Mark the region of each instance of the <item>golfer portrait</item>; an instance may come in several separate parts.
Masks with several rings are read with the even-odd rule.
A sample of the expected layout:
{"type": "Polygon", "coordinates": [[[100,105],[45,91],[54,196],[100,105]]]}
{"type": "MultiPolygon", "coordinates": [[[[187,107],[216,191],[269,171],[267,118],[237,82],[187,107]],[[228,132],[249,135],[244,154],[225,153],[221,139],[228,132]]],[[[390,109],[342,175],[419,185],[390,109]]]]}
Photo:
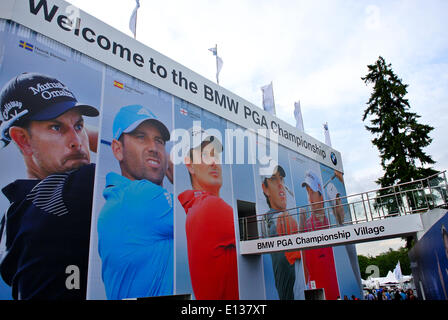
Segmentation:
{"type": "Polygon", "coordinates": [[[184,162],[190,176],[191,188],[179,194],[178,199],[186,212],[186,221],[185,226],[189,266],[192,288],[197,300],[239,300],[237,258],[233,208],[220,197],[220,191],[223,183],[222,166],[219,160],[224,147],[217,137],[210,135],[200,127],[193,127],[188,130],[189,139],[193,142],[187,150],[184,162]]]}
{"type": "MultiPolygon", "coordinates": [[[[339,288],[335,265],[334,255],[332,247],[321,247],[323,248],[309,249],[303,251],[305,278],[307,285],[311,288],[311,281],[315,282],[316,288],[325,288],[325,297],[329,299],[336,300],[339,293],[339,288]]],[[[330,228],[330,223],[325,211],[324,204],[324,194],[323,187],[320,175],[313,170],[307,170],[301,185],[306,190],[308,201],[308,207],[304,208],[300,208],[299,221],[299,230],[302,232],[307,232],[330,228]],[[307,219],[306,212],[308,210],[309,217],[307,219]]]]}
{"type": "Polygon", "coordinates": [[[45,74],[33,73],[23,73],[14,77],[2,87],[0,94],[0,104],[1,118],[0,131],[3,148],[0,152],[7,152],[8,148],[18,148],[26,169],[26,179],[19,179],[3,186],[2,191],[11,204],[3,216],[0,226],[0,272],[2,279],[11,287],[13,299],[78,300],[85,300],[86,293],[90,227],[95,165],[91,163],[90,151],[96,151],[97,141],[97,132],[86,127],[83,117],[97,117],[100,113],[95,107],[78,102],[74,93],[58,79],[45,74]],[[74,288],[67,284],[67,267],[74,268],[80,273],[79,282],[74,288]]]}
{"type": "MultiPolygon", "coordinates": [[[[271,159],[269,163],[270,172],[261,176],[261,186],[269,211],[263,215],[263,224],[264,228],[262,231],[264,237],[272,237],[298,233],[298,224],[294,216],[291,215],[287,207],[287,194],[288,190],[285,184],[286,173],[282,166],[277,164],[271,159]]],[[[294,294],[294,288],[300,284],[296,283],[296,277],[295,263],[301,260],[301,251],[288,251],[286,252],[279,252],[271,253],[272,269],[274,274],[275,284],[278,294],[280,300],[292,300],[301,298],[298,293],[294,294]]],[[[297,279],[299,283],[301,279],[297,279]]],[[[264,169],[265,173],[268,170],[264,169]]]]}
{"type": "Polygon", "coordinates": [[[106,176],[106,185],[103,191],[103,195],[106,201],[99,214],[97,225],[98,237],[98,250],[102,263],[102,277],[108,299],[121,299],[173,295],[173,195],[162,186],[165,175],[172,184],[172,167],[169,162],[169,156],[165,149],[166,142],[170,140],[170,132],[149,107],[136,104],[121,107],[113,121],[113,139],[111,145],[113,155],[120,167],[120,173],[110,171],[106,176]]]}

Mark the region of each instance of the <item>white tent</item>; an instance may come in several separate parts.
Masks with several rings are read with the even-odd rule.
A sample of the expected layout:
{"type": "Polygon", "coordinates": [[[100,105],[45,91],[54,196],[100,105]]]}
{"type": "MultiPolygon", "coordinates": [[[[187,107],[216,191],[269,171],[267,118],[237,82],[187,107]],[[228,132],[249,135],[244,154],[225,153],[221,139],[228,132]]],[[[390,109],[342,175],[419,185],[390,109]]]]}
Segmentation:
{"type": "Polygon", "coordinates": [[[365,288],[372,289],[379,289],[380,287],[397,286],[401,286],[402,283],[408,282],[412,280],[412,276],[411,275],[407,276],[403,276],[401,280],[399,282],[396,278],[393,272],[389,271],[386,277],[375,277],[377,278],[370,277],[366,280],[362,279],[362,283],[365,288]]]}
{"type": "Polygon", "coordinates": [[[391,271],[390,270],[386,276],[387,277],[379,278],[378,278],[380,282],[380,285],[394,284],[398,284],[399,282],[396,278],[393,272],[391,271]]]}

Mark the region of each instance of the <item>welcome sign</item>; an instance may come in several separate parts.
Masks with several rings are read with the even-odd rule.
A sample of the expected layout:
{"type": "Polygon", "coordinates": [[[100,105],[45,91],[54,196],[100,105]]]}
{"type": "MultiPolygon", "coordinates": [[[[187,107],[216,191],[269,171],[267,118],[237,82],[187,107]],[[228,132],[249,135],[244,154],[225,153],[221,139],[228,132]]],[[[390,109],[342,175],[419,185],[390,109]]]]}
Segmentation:
{"type": "MultiPolygon", "coordinates": [[[[8,88],[11,83],[27,81],[26,91],[49,109],[59,105],[50,102],[75,96],[77,101],[98,110],[98,117],[83,116],[84,126],[75,112],[61,114],[33,138],[58,137],[50,142],[43,141],[35,158],[65,160],[65,142],[72,144],[75,131],[83,136],[82,146],[90,156],[90,163],[70,154],[68,162],[83,164],[51,180],[46,174],[39,177],[49,189],[32,193],[33,204],[45,214],[35,216],[50,218],[61,202],[69,213],[55,216],[59,219],[83,216],[77,228],[67,221],[69,227],[38,222],[26,221],[15,228],[12,211],[22,209],[22,197],[17,201],[0,192],[0,217],[9,240],[0,236],[0,255],[16,252],[29,253],[28,260],[1,259],[0,298],[18,297],[16,286],[24,284],[20,297],[29,298],[36,292],[48,297],[61,294],[89,299],[122,299],[168,295],[187,295],[198,300],[252,299],[256,300],[305,299],[304,291],[312,287],[324,289],[326,299],[335,299],[339,296],[361,296],[360,278],[355,246],[350,245],[319,249],[311,253],[321,258],[320,250],[326,250],[326,263],[295,256],[294,268],[278,269],[286,257],[281,251],[348,243],[364,237],[383,237],[390,233],[388,224],[350,226],[351,216],[348,210],[336,213],[326,209],[329,224],[342,223],[344,227],[278,237],[282,232],[274,220],[269,231],[272,237],[250,242],[240,241],[241,219],[274,210],[272,204],[283,204],[284,209],[309,205],[308,191],[304,184],[320,185],[322,200],[330,201],[336,189],[344,204],[346,194],[340,153],[209,80],[61,0],[1,0],[0,5],[0,88],[8,88]],[[22,272],[37,255],[44,267],[22,272]],[[185,158],[194,156],[200,144],[202,164],[187,162],[185,158]],[[29,226],[23,234],[30,235],[26,241],[14,241],[15,232],[29,226]],[[57,274],[57,291],[46,285],[49,275],[57,274]],[[214,139],[221,144],[220,152],[206,152],[214,139]],[[318,277],[321,270],[328,274],[330,267],[333,272],[328,283],[318,277]],[[256,259],[242,255],[267,252],[256,259]],[[77,187],[71,192],[63,192],[65,185],[77,187]],[[66,125],[69,119],[74,120],[73,132],[66,125]],[[278,281],[288,281],[278,288],[278,281]],[[18,244],[12,251],[10,243],[18,244]],[[188,218],[200,214],[200,219],[188,218]],[[125,136],[117,136],[123,130],[125,136]]],[[[1,190],[17,181],[33,183],[18,142],[17,135],[0,139],[6,145],[0,150],[1,190]]],[[[25,107],[17,97],[1,105],[1,132],[6,133],[25,107]]],[[[48,175],[54,175],[54,165],[49,165],[48,175]]]]}
{"type": "Polygon", "coordinates": [[[0,4],[0,18],[12,20],[41,33],[57,41],[73,48],[91,57],[126,73],[136,78],[150,83],[161,89],[173,94],[244,127],[256,131],[262,129],[278,136],[278,143],[339,171],[343,171],[341,156],[339,152],[297,129],[222,87],[217,85],[176,62],[105,24],[84,12],[61,0],[2,0],[0,4]]]}

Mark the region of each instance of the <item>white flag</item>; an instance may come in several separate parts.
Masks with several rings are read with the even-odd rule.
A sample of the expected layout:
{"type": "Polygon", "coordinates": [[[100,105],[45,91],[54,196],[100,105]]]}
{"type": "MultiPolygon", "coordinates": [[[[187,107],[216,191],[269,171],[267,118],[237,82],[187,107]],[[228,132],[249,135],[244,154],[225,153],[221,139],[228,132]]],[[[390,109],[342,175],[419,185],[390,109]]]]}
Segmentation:
{"type": "Polygon", "coordinates": [[[397,280],[400,281],[403,277],[401,269],[400,261],[399,260],[394,270],[394,275],[397,280]]]}
{"type": "Polygon", "coordinates": [[[265,86],[261,87],[263,98],[263,109],[271,114],[275,116],[276,112],[275,111],[275,107],[273,91],[273,86],[272,81],[270,84],[265,86]]]}
{"type": "Polygon", "coordinates": [[[215,47],[207,49],[212,52],[215,57],[216,55],[216,74],[217,84],[219,84],[219,74],[222,68],[223,64],[223,60],[218,56],[217,51],[217,44],[215,47]]]}
{"type": "Polygon", "coordinates": [[[304,132],[303,118],[302,117],[300,101],[294,103],[295,107],[294,111],[294,115],[296,120],[296,128],[297,128],[302,132],[304,132]]]}
{"type": "Polygon", "coordinates": [[[329,132],[328,123],[324,123],[326,124],[323,124],[324,130],[325,140],[325,144],[326,144],[331,147],[331,141],[329,132]]]}
{"type": "Polygon", "coordinates": [[[223,60],[218,56],[217,57],[217,73],[216,75],[218,83],[219,83],[219,74],[222,68],[223,64],[223,60]]]}
{"type": "Polygon", "coordinates": [[[129,27],[132,32],[134,36],[134,38],[136,37],[136,33],[137,15],[137,10],[139,9],[140,5],[139,0],[136,0],[136,6],[134,9],[130,18],[129,25],[129,27]]]}

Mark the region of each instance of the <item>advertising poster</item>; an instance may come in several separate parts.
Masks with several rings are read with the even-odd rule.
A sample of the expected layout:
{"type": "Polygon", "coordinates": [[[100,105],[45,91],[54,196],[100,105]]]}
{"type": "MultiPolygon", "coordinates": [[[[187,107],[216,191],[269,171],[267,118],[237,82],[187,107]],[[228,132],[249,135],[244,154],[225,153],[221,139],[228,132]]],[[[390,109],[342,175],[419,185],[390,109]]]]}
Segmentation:
{"type": "MultiPolygon", "coordinates": [[[[319,164],[309,159],[298,154],[290,154],[290,160],[294,185],[294,189],[296,196],[296,204],[299,208],[299,230],[302,232],[307,232],[330,228],[330,224],[332,212],[326,208],[324,203],[326,186],[324,184],[321,169],[319,164]]],[[[303,250],[302,257],[304,272],[306,290],[323,289],[325,299],[336,300],[340,294],[334,259],[333,247],[325,247],[323,248],[303,250]]]]}
{"type": "MultiPolygon", "coordinates": [[[[336,271],[341,299],[345,297],[351,299],[353,295],[358,298],[362,298],[362,286],[355,244],[348,245],[334,246],[333,251],[336,271]]],[[[333,228],[350,222],[351,218],[347,200],[343,176],[341,173],[335,170],[321,164],[321,174],[324,182],[325,196],[325,200],[333,200],[327,202],[330,224],[333,228]]]]}
{"type": "Polygon", "coordinates": [[[448,214],[446,214],[436,222],[424,235],[409,252],[409,255],[414,283],[417,289],[419,298],[430,300],[448,300],[448,214]]]}
{"type": "Polygon", "coordinates": [[[0,140],[1,186],[0,203],[0,299],[73,299],[114,300],[182,295],[195,300],[304,300],[308,291],[323,289],[325,299],[335,299],[340,295],[356,294],[360,279],[354,246],[345,246],[250,255],[241,254],[242,238],[266,238],[334,227],[351,220],[343,198],[340,210],[323,205],[322,201],[346,196],[342,175],[335,170],[343,167],[338,153],[239,97],[81,11],[74,19],[78,24],[73,28],[65,14],[68,4],[60,0],[50,0],[39,6],[34,1],[8,1],[11,17],[23,25],[0,19],[0,81],[1,95],[0,140]],[[39,33],[21,25],[36,29],[39,33]]]}
{"type": "Polygon", "coordinates": [[[103,107],[106,111],[101,123],[101,139],[96,180],[90,256],[89,285],[88,299],[120,299],[173,294],[174,260],[173,233],[173,178],[172,165],[169,165],[169,155],[172,145],[170,141],[170,133],[173,127],[172,116],[172,96],[143,82],[108,67],[103,84],[103,107]]]}
{"type": "Polygon", "coordinates": [[[181,149],[177,149],[173,158],[178,157],[181,151],[183,157],[182,161],[175,161],[176,201],[175,230],[176,246],[176,294],[191,293],[193,298],[203,300],[230,300],[239,299],[236,235],[236,215],[232,206],[233,202],[231,172],[231,166],[225,163],[226,152],[225,131],[227,127],[227,120],[175,98],[175,114],[177,145],[183,145],[181,149]]]}
{"type": "Polygon", "coordinates": [[[2,145],[0,152],[0,162],[2,166],[0,181],[2,192],[0,196],[0,210],[2,218],[2,238],[0,244],[0,253],[2,257],[0,295],[2,299],[60,298],[65,299],[85,298],[90,231],[90,223],[95,167],[97,160],[97,136],[100,118],[102,65],[33,31],[14,23],[2,21],[0,36],[3,47],[0,68],[2,145]],[[70,275],[74,276],[74,281],[65,282],[70,275]],[[66,253],[74,248],[70,255],[66,253]]]}
{"type": "MultiPolygon", "coordinates": [[[[256,170],[257,210],[261,217],[261,235],[264,237],[270,237],[297,233],[299,230],[299,225],[297,219],[297,210],[287,210],[295,207],[295,196],[293,186],[293,180],[288,159],[289,151],[280,145],[278,151],[278,162],[274,158],[270,161],[269,166],[259,166],[256,170]]],[[[266,290],[267,299],[294,300],[303,300],[305,287],[302,255],[302,251],[290,251],[286,252],[279,252],[263,255],[263,265],[265,274],[266,290]]],[[[267,153],[271,155],[271,150],[267,153]]],[[[274,152],[272,155],[276,156],[274,152]]]]}

